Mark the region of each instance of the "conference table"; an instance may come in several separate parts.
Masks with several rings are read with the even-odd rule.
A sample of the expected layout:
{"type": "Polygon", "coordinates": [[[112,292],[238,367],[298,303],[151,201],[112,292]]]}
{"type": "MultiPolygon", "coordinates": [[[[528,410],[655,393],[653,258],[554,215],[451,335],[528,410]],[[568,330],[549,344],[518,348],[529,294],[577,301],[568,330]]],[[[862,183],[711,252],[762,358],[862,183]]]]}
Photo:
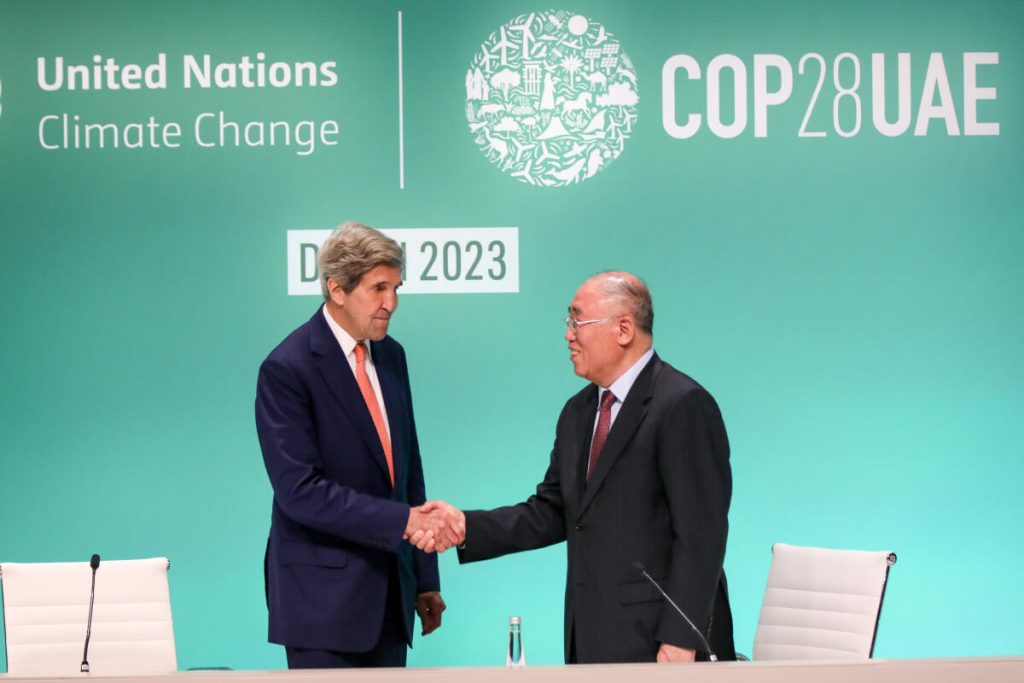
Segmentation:
{"type": "Polygon", "coordinates": [[[100,672],[43,677],[0,674],[2,683],[81,680],[123,683],[129,680],[144,683],[281,683],[327,681],[342,681],[358,683],[547,683],[665,683],[669,682],[702,683],[913,683],[1019,683],[1024,681],[1024,656],[1003,657],[843,661],[763,662],[732,662],[667,665],[635,664],[554,666],[529,666],[521,669],[462,667],[396,669],[232,671],[204,670],[145,675],[106,675],[100,672]]]}

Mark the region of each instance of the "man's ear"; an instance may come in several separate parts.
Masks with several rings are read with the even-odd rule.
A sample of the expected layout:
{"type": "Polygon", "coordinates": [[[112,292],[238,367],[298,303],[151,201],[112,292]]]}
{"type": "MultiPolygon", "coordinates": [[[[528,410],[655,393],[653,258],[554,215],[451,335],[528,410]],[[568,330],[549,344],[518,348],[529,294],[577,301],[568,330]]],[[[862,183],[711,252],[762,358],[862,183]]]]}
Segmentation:
{"type": "Polygon", "coordinates": [[[333,278],[327,278],[327,284],[328,292],[332,301],[339,306],[343,306],[345,299],[345,293],[337,279],[333,278]]]}
{"type": "Polygon", "coordinates": [[[631,344],[636,335],[636,323],[632,316],[624,315],[619,318],[616,324],[617,342],[624,347],[631,344]]]}

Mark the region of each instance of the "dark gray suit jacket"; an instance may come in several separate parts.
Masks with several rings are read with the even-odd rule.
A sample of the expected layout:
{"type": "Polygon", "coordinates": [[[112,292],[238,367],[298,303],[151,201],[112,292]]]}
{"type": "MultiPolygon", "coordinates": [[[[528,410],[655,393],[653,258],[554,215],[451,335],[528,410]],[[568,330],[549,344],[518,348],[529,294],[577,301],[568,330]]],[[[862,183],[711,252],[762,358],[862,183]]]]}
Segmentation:
{"type": "Polygon", "coordinates": [[[720,659],[735,659],[731,616],[723,567],[727,538],[731,483],[728,439],[718,406],[706,389],[655,356],[639,375],[618,414],[589,483],[585,475],[597,404],[598,387],[590,385],[568,400],[560,415],[549,467],[535,494],[521,504],[484,511],[467,511],[467,540],[458,557],[465,563],[567,541],[568,565],[565,601],[565,661],[572,661],[571,645],[578,663],[654,661],[661,642],[704,651],[695,634],[633,566],[639,560],[703,632],[720,659]]]}

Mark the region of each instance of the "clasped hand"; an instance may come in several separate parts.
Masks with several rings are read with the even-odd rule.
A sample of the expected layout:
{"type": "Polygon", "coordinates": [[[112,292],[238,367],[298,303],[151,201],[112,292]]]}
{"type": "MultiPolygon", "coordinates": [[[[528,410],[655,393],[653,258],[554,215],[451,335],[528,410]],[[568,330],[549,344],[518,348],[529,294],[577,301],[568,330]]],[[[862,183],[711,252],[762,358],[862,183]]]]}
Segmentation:
{"type": "Polygon", "coordinates": [[[442,552],[453,546],[461,545],[465,539],[466,526],[464,512],[443,501],[437,500],[427,502],[417,507],[410,508],[409,518],[404,536],[412,545],[425,552],[442,552]]]}

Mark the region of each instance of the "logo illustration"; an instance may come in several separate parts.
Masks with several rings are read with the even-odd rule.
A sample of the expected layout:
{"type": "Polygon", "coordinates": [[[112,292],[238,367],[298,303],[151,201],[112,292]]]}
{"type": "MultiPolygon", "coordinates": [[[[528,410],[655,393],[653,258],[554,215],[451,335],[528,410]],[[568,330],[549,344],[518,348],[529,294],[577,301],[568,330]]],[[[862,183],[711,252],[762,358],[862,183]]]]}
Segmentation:
{"type": "Polygon", "coordinates": [[[619,156],[637,120],[638,96],[636,70],[614,36],[601,25],[587,17],[562,10],[549,10],[516,17],[490,36],[474,56],[466,73],[466,116],[474,139],[488,159],[509,175],[529,184],[543,186],[565,186],[590,178],[619,156]]]}

